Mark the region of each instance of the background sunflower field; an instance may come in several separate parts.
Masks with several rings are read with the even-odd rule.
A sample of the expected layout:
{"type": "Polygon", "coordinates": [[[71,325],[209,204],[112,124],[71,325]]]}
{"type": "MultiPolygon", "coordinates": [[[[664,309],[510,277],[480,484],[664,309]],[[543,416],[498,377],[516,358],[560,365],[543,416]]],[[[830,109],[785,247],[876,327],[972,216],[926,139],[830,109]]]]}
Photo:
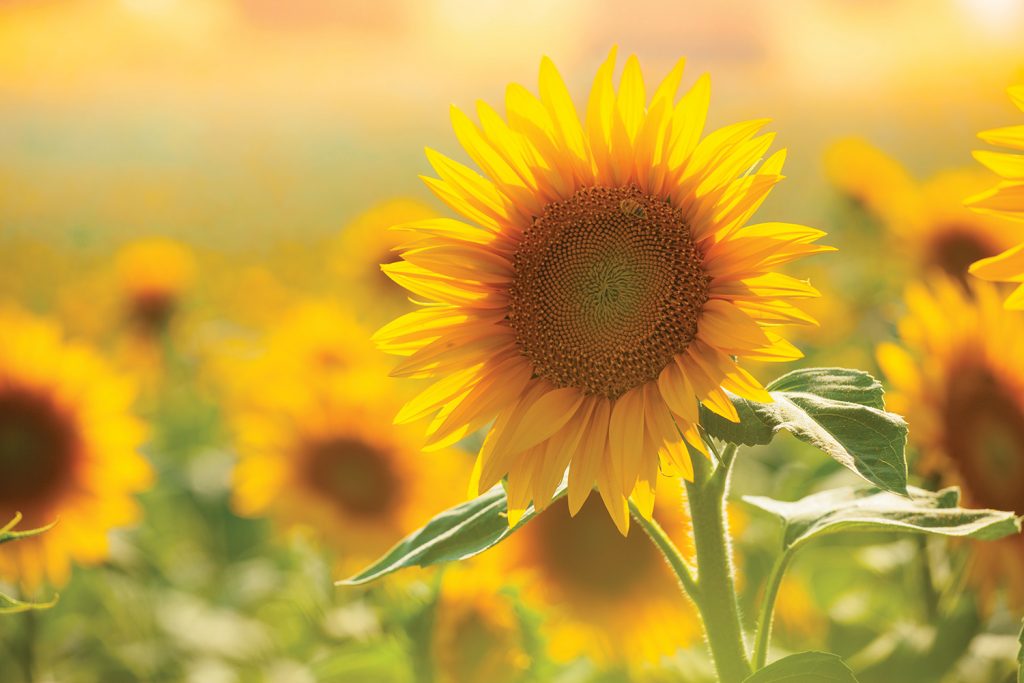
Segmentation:
{"type": "MultiPolygon", "coordinates": [[[[416,176],[430,172],[422,147],[456,150],[448,107],[502,102],[506,82],[534,83],[542,55],[554,59],[577,103],[613,44],[658,79],[685,55],[688,78],[712,76],[711,124],[769,116],[788,155],[787,177],[757,215],[820,227],[837,249],[786,270],[823,292],[807,309],[820,323],[790,337],[806,356],[792,365],[864,368],[884,382],[888,408],[908,418],[912,481],[927,488],[960,485],[970,506],[1024,512],[1024,314],[1001,306],[1009,287],[972,278],[968,266],[1022,242],[1024,223],[963,207],[998,179],[972,158],[978,131],[1024,123],[1005,88],[1024,82],[1024,3],[1014,0],[792,0],[785,3],[543,0],[0,0],[0,529],[21,512],[17,529],[54,528],[0,544],[0,682],[377,683],[702,682],[715,680],[696,615],[640,529],[623,538],[593,496],[572,521],[561,501],[505,545],[459,566],[406,572],[367,587],[335,587],[439,511],[465,500],[481,435],[460,433],[423,449],[423,420],[393,423],[418,383],[389,377],[392,362],[370,341],[374,331],[414,306],[380,268],[409,237],[387,227],[447,213],[416,176]]],[[[780,588],[775,644],[779,651],[825,650],[842,655],[864,683],[1007,683],[1015,681],[1024,603],[1024,541],[1012,537],[986,546],[879,534],[830,540],[803,552],[780,588]]],[[[783,437],[741,459],[735,488],[790,501],[851,480],[850,473],[793,438],[783,437]]],[[[738,499],[729,503],[743,613],[752,618],[779,541],[774,521],[738,499]]],[[[664,480],[655,513],[685,551],[690,550],[678,481],[664,480]]],[[[765,382],[781,371],[765,363],[746,366],[765,382]]]]}

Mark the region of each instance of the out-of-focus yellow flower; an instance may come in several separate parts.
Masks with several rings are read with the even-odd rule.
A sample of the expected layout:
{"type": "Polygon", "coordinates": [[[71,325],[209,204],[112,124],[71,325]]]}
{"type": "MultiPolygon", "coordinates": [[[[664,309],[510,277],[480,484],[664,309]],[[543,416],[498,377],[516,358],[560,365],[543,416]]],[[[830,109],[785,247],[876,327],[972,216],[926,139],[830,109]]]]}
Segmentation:
{"type": "Polygon", "coordinates": [[[381,269],[381,265],[396,262],[401,258],[394,250],[410,239],[410,233],[400,226],[437,217],[437,212],[422,202],[411,199],[395,199],[375,206],[358,216],[345,226],[330,247],[330,264],[345,292],[368,320],[381,322],[411,308],[408,292],[389,278],[381,269]]]}
{"type": "Polygon", "coordinates": [[[1003,218],[974,212],[963,206],[963,198],[987,186],[986,174],[972,170],[959,170],[940,173],[921,183],[915,182],[896,160],[863,140],[844,140],[832,146],[826,154],[826,164],[829,174],[839,189],[864,205],[869,212],[883,223],[899,248],[909,251],[919,273],[938,270],[952,277],[964,280],[971,264],[978,259],[997,254],[1015,243],[1011,225],[1003,218]]]}
{"type": "Polygon", "coordinates": [[[340,551],[346,569],[355,569],[354,563],[370,559],[425,522],[431,515],[462,500],[450,484],[468,477],[469,464],[459,453],[445,450],[431,456],[430,466],[424,468],[417,429],[391,424],[397,400],[365,332],[348,313],[331,303],[310,301],[293,309],[269,335],[264,348],[225,366],[227,405],[236,430],[239,457],[234,476],[234,502],[237,512],[249,516],[272,515],[288,528],[315,528],[321,537],[340,551]]]}
{"type": "Polygon", "coordinates": [[[12,309],[0,309],[0,328],[4,331],[0,348],[0,518],[10,520],[18,511],[24,515],[24,527],[37,527],[59,520],[59,524],[47,533],[0,546],[0,576],[19,581],[30,590],[46,579],[60,585],[68,579],[71,561],[92,565],[108,556],[108,531],[137,521],[140,511],[132,495],[150,485],[151,469],[137,451],[144,437],[144,427],[130,412],[135,393],[131,383],[113,373],[102,360],[86,347],[64,341],[57,326],[12,309]]]}
{"type": "Polygon", "coordinates": [[[250,391],[271,394],[257,399],[254,405],[237,410],[234,415],[239,458],[234,474],[234,508],[246,516],[272,516],[286,528],[313,529],[320,538],[339,551],[342,569],[356,569],[355,565],[374,558],[436,513],[461,501],[451,484],[468,476],[469,462],[450,450],[432,454],[429,467],[425,467],[416,430],[392,425],[394,402],[366,382],[349,382],[337,377],[321,383],[282,383],[269,376],[266,385],[250,387],[250,391]]]}
{"type": "MultiPolygon", "coordinates": [[[[999,289],[988,283],[971,281],[971,293],[946,278],[938,278],[928,288],[921,284],[910,287],[905,295],[909,313],[899,324],[902,347],[888,342],[878,347],[878,360],[892,388],[886,400],[891,409],[905,415],[912,427],[909,437],[920,453],[919,468],[925,474],[938,476],[942,484],[961,485],[966,506],[1001,509],[1024,513],[1024,369],[1019,361],[1024,355],[1024,318],[1003,309],[999,289]]],[[[1016,605],[1024,605],[1024,540],[1017,536],[974,546],[978,568],[973,574],[985,589],[1005,583],[1016,605]]]]}
{"type": "Polygon", "coordinates": [[[525,680],[531,661],[526,649],[526,625],[512,594],[513,586],[509,576],[475,562],[468,566],[453,565],[446,570],[436,606],[432,628],[431,651],[437,683],[515,683],[525,680]]]}
{"type": "Polygon", "coordinates": [[[196,273],[196,261],[190,250],[181,243],[169,239],[156,237],[131,243],[121,248],[116,256],[116,271],[126,316],[129,322],[148,332],[158,332],[165,328],[178,305],[183,294],[192,284],[196,273]]]}
{"type": "Polygon", "coordinates": [[[762,386],[737,360],[787,361],[802,354],[775,332],[780,324],[806,321],[790,302],[819,295],[809,283],[778,273],[780,265],[831,248],[814,245],[822,231],[787,223],[746,224],[782,176],[785,151],[767,156],[775,136],[759,133],[766,120],[736,123],[702,137],[709,99],[708,78],[702,78],[676,103],[684,63],[680,60],[648,100],[638,59],[629,57],[616,90],[614,50],[598,70],[583,123],[553,62],[541,61],[539,98],[517,84],[508,87],[508,122],[485,104],[478,107],[480,125],[458,110],[451,111],[456,136],[485,176],[430,149],[426,153],[439,178],[424,179],[437,196],[473,224],[442,218],[419,221],[400,261],[383,269],[425,304],[377,332],[381,348],[407,357],[394,372],[400,376],[431,377],[436,381],[404,407],[399,422],[437,413],[427,433],[434,444],[492,424],[479,455],[479,484],[486,489],[508,475],[509,523],[514,525],[531,503],[543,510],[568,467],[570,509],[577,512],[596,485],[608,511],[624,535],[629,527],[628,499],[633,498],[643,516],[652,514],[658,470],[692,479],[693,472],[687,444],[707,454],[697,428],[699,403],[733,421],[740,419],[725,390],[758,401],[771,400],[762,386]]]}
{"type": "Polygon", "coordinates": [[[790,573],[782,580],[776,600],[775,617],[775,626],[780,635],[788,638],[790,642],[806,645],[809,639],[817,639],[824,631],[826,620],[821,610],[815,603],[814,598],[805,582],[798,576],[790,573]]]}
{"type": "Polygon", "coordinates": [[[840,192],[871,213],[878,215],[890,215],[894,207],[902,203],[902,198],[913,192],[915,183],[901,164],[862,138],[845,138],[836,141],[825,151],[824,164],[827,177],[840,192]]]}
{"type": "MultiPolygon", "coordinates": [[[[980,212],[1005,216],[1018,221],[1024,220],[1024,154],[987,151],[976,151],[975,158],[1004,179],[997,186],[968,199],[970,206],[980,212]]],[[[979,261],[971,267],[971,273],[985,280],[1018,283],[1024,283],[1024,242],[1000,254],[979,261]]],[[[1016,125],[983,132],[979,135],[985,142],[1019,152],[1024,151],[1024,125],[1016,125]]],[[[1006,300],[1006,307],[1016,310],[1024,309],[1024,284],[1020,284],[1006,300]]],[[[1024,112],[1024,84],[1009,88],[1010,98],[1024,112]]],[[[1015,241],[1020,242],[1019,236],[1015,236],[1015,241]]]]}
{"type": "MultiPolygon", "coordinates": [[[[699,617],[691,604],[680,594],[676,579],[651,541],[640,529],[632,527],[624,538],[593,497],[571,518],[566,500],[560,500],[492,552],[505,567],[505,571],[526,573],[526,594],[531,603],[543,606],[549,615],[543,626],[553,658],[566,661],[585,654],[606,665],[642,665],[654,662],[700,640],[702,632],[699,617]]],[[[674,541],[689,556],[693,551],[679,478],[660,477],[654,516],[674,541]]]]}

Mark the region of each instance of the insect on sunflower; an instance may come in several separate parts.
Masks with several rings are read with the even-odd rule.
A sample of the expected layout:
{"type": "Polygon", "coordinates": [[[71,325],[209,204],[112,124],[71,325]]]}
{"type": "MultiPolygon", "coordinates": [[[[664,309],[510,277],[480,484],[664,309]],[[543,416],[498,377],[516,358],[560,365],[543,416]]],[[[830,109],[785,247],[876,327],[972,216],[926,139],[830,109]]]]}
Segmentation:
{"type": "Polygon", "coordinates": [[[651,516],[658,471],[693,478],[687,445],[707,453],[698,428],[698,403],[731,420],[739,419],[727,392],[759,401],[772,400],[760,384],[736,360],[786,361],[802,354],[773,330],[780,323],[814,323],[792,300],[818,296],[811,284],[772,270],[793,258],[830,249],[813,244],[824,232],[787,223],[746,224],[781,176],[785,151],[776,152],[760,163],[773,141],[773,134],[759,134],[765,119],[729,125],[702,138],[709,98],[709,80],[704,76],[677,102],[676,95],[684,67],[680,60],[648,101],[638,59],[628,58],[617,90],[613,84],[614,50],[598,70],[582,124],[563,81],[550,59],[541,61],[539,98],[514,83],[506,92],[507,121],[485,103],[478,104],[479,125],[455,107],[451,113],[457,138],[484,175],[429,148],[426,153],[439,178],[423,178],[430,189],[468,222],[441,218],[401,226],[416,235],[401,249],[402,260],[382,268],[425,304],[381,329],[375,337],[382,349],[407,357],[393,372],[399,376],[435,378],[435,382],[405,406],[395,421],[414,421],[436,413],[428,428],[427,449],[441,447],[492,422],[477,460],[480,489],[489,487],[508,475],[509,523],[515,525],[530,503],[543,510],[568,467],[569,509],[576,514],[595,484],[619,530],[627,532],[629,496],[645,516],[651,516]]]}

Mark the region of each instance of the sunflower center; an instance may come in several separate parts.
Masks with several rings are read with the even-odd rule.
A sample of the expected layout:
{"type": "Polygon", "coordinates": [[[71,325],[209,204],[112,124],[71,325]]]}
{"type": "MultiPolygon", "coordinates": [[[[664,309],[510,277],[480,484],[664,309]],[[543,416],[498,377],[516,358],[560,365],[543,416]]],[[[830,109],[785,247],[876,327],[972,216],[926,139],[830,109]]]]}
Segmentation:
{"type": "Polygon", "coordinates": [[[157,334],[165,330],[168,326],[177,306],[176,296],[169,292],[154,290],[137,293],[131,300],[128,314],[129,322],[145,333],[157,334]]]}
{"type": "Polygon", "coordinates": [[[625,538],[621,535],[595,495],[591,496],[574,518],[570,516],[567,505],[563,500],[556,503],[543,515],[537,517],[534,522],[540,539],[538,560],[541,567],[561,584],[578,589],[590,596],[612,599],[648,581],[661,563],[651,544],[634,525],[625,538]]]}
{"type": "Polygon", "coordinates": [[[950,385],[944,419],[946,426],[946,450],[957,462],[959,472],[979,505],[1024,513],[1024,407],[1020,403],[1019,392],[1009,387],[987,368],[974,368],[967,366],[954,376],[950,385]]]}
{"type": "Polygon", "coordinates": [[[701,310],[708,299],[709,279],[703,268],[703,259],[680,212],[663,199],[648,195],[633,187],[581,189],[569,199],[549,204],[527,229],[514,256],[514,276],[509,292],[509,321],[521,352],[532,361],[535,373],[560,387],[576,387],[588,394],[617,398],[631,389],[657,378],[664,367],[694,339],[701,310]]]}
{"type": "Polygon", "coordinates": [[[0,390],[0,517],[6,520],[18,511],[25,514],[25,525],[47,523],[53,520],[44,518],[54,499],[69,482],[73,472],[77,441],[75,429],[48,399],[29,391],[17,389],[0,390]]]}
{"type": "Polygon", "coordinates": [[[965,284],[969,266],[976,261],[993,255],[999,251],[969,227],[954,224],[946,226],[935,235],[928,248],[927,259],[930,265],[934,265],[950,276],[965,284]]]}
{"type": "Polygon", "coordinates": [[[390,510],[398,494],[399,479],[390,464],[390,455],[360,440],[348,437],[339,437],[311,445],[307,454],[307,480],[314,490],[318,491],[344,512],[357,517],[374,517],[385,513],[390,510]]]}

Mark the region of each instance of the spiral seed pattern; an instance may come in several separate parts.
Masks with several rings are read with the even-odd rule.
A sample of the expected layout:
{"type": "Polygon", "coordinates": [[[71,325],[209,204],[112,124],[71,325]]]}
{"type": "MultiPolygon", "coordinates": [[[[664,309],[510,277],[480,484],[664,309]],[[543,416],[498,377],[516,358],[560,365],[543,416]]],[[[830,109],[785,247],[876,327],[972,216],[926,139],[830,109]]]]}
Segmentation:
{"type": "Polygon", "coordinates": [[[521,352],[533,362],[535,374],[560,387],[578,387],[587,394],[616,398],[639,385],[655,380],[674,355],[684,351],[696,335],[698,318],[708,298],[709,284],[702,257],[679,210],[661,198],[647,195],[635,187],[590,187],[579,190],[569,199],[551,203],[524,233],[515,255],[508,318],[521,352]]]}

